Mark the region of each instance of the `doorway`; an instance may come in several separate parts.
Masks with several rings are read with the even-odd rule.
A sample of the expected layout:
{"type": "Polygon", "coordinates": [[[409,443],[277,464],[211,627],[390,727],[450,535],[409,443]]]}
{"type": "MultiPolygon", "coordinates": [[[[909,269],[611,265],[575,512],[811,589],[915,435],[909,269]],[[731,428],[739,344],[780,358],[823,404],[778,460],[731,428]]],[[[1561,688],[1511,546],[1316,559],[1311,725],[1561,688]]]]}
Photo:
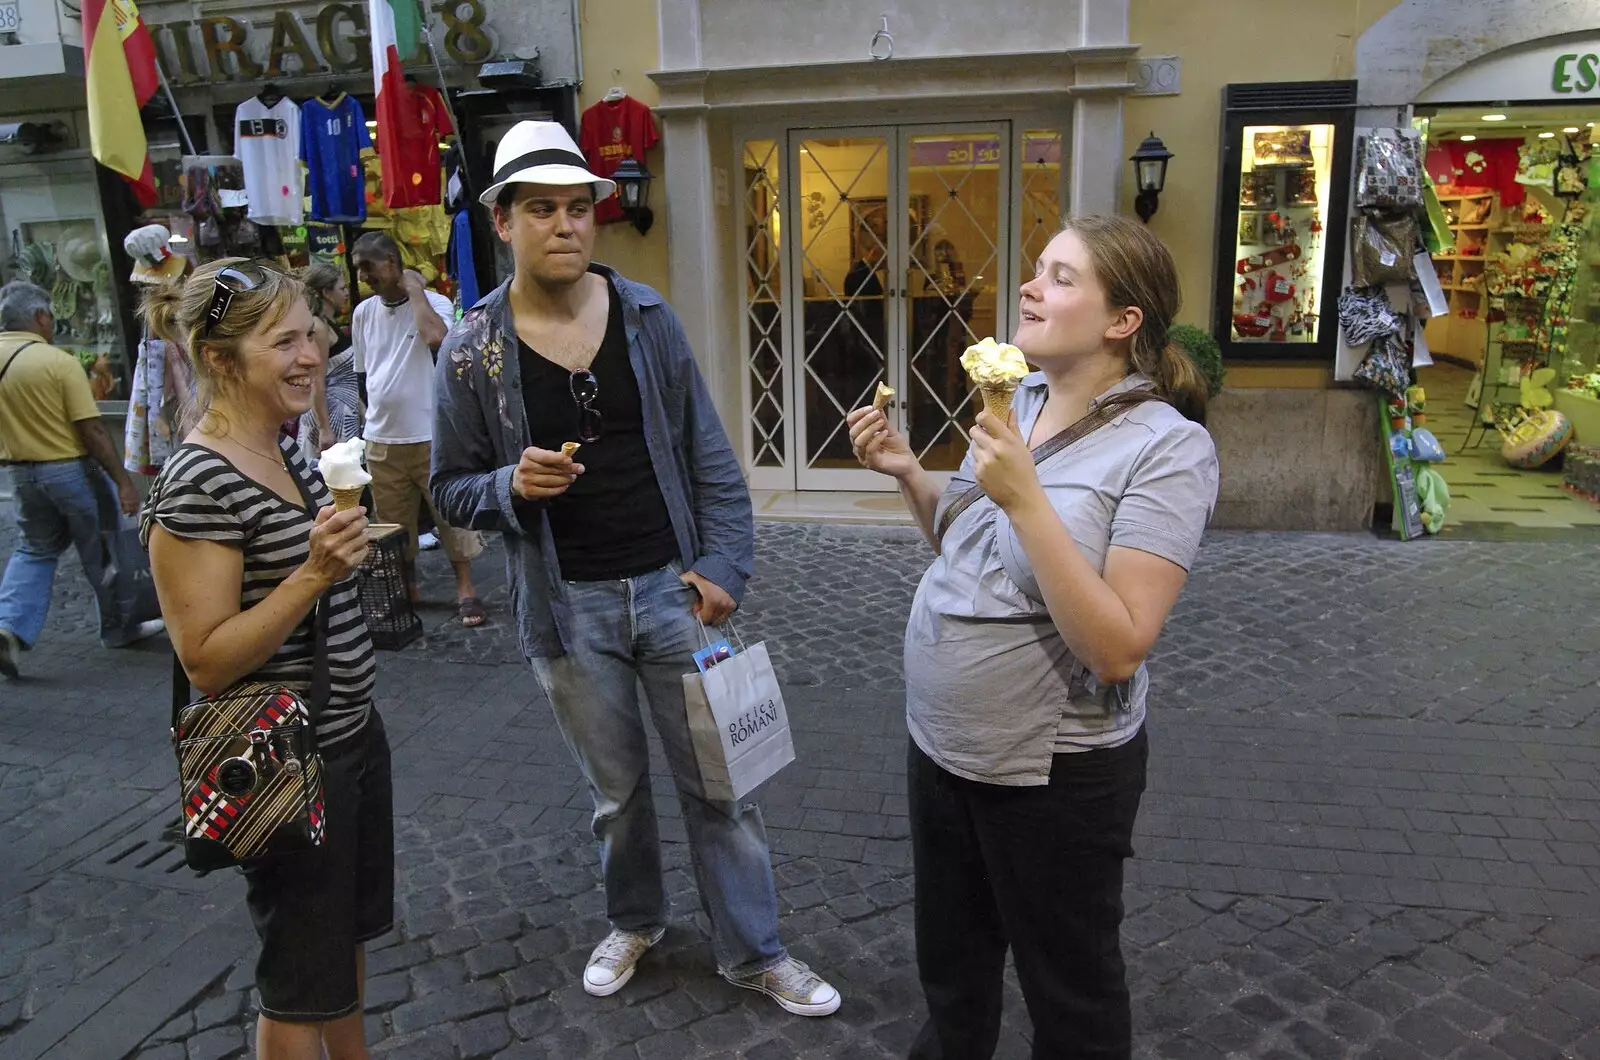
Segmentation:
{"type": "Polygon", "coordinates": [[[961,465],[977,404],[959,360],[966,347],[988,336],[1009,337],[1015,324],[1017,284],[1058,227],[1063,211],[1063,130],[1008,120],[953,124],[790,129],[742,141],[744,434],[751,483],[756,489],[893,490],[893,482],[858,467],[850,447],[846,416],[870,401],[880,381],[897,391],[886,411],[928,470],[946,478],[961,465]]]}

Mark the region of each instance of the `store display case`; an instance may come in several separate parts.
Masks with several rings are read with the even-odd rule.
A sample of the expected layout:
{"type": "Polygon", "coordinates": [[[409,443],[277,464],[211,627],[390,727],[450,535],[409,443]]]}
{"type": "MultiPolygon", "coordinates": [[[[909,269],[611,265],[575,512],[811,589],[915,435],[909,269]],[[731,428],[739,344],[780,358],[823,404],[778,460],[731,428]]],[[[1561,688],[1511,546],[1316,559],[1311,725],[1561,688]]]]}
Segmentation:
{"type": "Polygon", "coordinates": [[[1228,86],[1225,90],[1214,299],[1214,332],[1226,359],[1332,361],[1337,339],[1336,307],[1343,264],[1344,231],[1347,227],[1354,91],[1351,81],[1228,86]]]}

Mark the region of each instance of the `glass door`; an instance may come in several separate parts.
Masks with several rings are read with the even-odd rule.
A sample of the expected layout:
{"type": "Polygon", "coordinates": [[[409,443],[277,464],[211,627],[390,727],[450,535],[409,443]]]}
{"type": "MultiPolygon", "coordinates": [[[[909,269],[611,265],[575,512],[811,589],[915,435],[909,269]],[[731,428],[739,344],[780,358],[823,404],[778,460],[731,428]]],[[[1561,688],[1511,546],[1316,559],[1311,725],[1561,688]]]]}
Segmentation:
{"type": "Polygon", "coordinates": [[[789,136],[793,238],[788,241],[788,304],[800,307],[788,320],[794,361],[798,489],[892,490],[889,480],[859,468],[851,451],[846,420],[849,411],[870,402],[877,383],[884,380],[898,393],[888,410],[928,470],[946,473],[960,467],[976,407],[959,359],[966,347],[986,336],[1009,336],[1014,268],[1011,235],[1011,130],[1007,123],[976,126],[795,131],[789,136]]]}
{"type": "Polygon", "coordinates": [[[1008,124],[936,128],[914,127],[900,130],[902,173],[897,185],[907,193],[906,279],[901,306],[903,342],[896,353],[899,422],[925,469],[937,472],[958,470],[967,450],[967,432],[980,406],[958,361],[967,347],[990,335],[1006,341],[1011,332],[1012,253],[1010,249],[1010,130],[1008,124]]]}
{"type": "Polygon", "coordinates": [[[893,186],[897,140],[891,130],[799,130],[789,136],[792,197],[789,280],[791,313],[791,350],[795,353],[797,466],[798,489],[892,489],[891,482],[858,466],[851,449],[846,420],[849,411],[870,402],[877,383],[887,377],[894,386],[893,356],[901,325],[891,309],[903,270],[903,197],[893,186]]]}

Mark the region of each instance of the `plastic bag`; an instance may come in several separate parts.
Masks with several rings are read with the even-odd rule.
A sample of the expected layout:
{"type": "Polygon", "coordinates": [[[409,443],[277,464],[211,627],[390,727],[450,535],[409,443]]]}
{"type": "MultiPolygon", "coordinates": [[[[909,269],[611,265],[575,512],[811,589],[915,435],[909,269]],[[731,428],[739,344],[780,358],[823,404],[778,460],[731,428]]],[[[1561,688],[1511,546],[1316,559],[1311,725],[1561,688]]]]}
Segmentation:
{"type": "Polygon", "coordinates": [[[1404,327],[1404,320],[1389,304],[1382,288],[1364,289],[1346,288],[1339,301],[1338,308],[1339,321],[1347,346],[1356,347],[1371,342],[1380,337],[1397,333],[1404,327]]]}
{"type": "Polygon", "coordinates": [[[1419,227],[1416,217],[1410,214],[1362,214],[1354,221],[1352,274],[1356,286],[1380,286],[1392,283],[1409,283],[1414,274],[1414,257],[1418,247],[1419,227]]]}
{"type": "Polygon", "coordinates": [[[1359,379],[1402,400],[1410,383],[1410,353],[1404,342],[1394,335],[1385,335],[1374,340],[1370,352],[1353,374],[1354,378],[1359,379]]]}
{"type": "Polygon", "coordinates": [[[1446,459],[1446,455],[1441,445],[1434,434],[1427,428],[1418,427],[1413,430],[1411,436],[1413,459],[1425,462],[1441,462],[1446,459]]]}
{"type": "Polygon", "coordinates": [[[1418,137],[1396,130],[1375,130],[1372,134],[1360,137],[1356,191],[1356,205],[1365,208],[1413,209],[1423,206],[1421,143],[1418,137]]]}

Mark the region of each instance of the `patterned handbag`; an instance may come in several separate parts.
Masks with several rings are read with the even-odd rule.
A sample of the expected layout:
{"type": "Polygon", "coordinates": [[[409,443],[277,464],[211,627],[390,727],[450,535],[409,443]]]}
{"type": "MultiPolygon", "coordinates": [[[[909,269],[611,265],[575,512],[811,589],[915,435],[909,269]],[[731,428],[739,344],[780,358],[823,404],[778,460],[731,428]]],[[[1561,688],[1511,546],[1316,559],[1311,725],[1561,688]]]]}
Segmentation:
{"type": "Polygon", "coordinates": [[[243,864],[263,857],[317,848],[324,839],[322,760],[316,752],[311,713],[304,699],[285,687],[246,681],[212,698],[199,700],[177,712],[172,732],[179,766],[185,860],[191,869],[203,871],[243,864]]]}
{"type": "MultiPolygon", "coordinates": [[[[327,602],[325,597],[316,604],[313,621],[313,658],[311,686],[305,698],[286,686],[245,680],[217,695],[186,704],[191,689],[177,654],[173,655],[172,738],[178,763],[185,862],[196,872],[246,864],[267,857],[320,848],[324,837],[323,764],[315,746],[315,714],[327,704],[330,693],[327,602]]],[[[318,509],[307,484],[288,465],[310,512],[318,509]]]]}

